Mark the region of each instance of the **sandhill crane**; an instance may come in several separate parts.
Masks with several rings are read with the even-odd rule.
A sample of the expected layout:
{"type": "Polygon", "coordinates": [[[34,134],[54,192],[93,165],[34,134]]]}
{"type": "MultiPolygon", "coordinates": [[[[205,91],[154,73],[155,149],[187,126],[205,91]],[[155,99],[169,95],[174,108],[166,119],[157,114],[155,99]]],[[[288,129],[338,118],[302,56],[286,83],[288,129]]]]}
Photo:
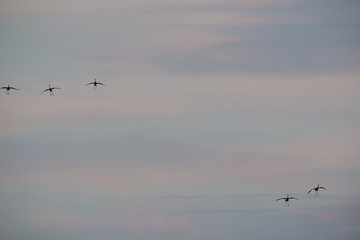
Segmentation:
{"type": "Polygon", "coordinates": [[[105,86],[105,84],[101,83],[96,81],[96,77],[94,80],[94,82],[91,82],[85,85],[85,86],[89,85],[93,85],[93,90],[96,90],[97,89],[97,85],[101,85],[105,86]]]}
{"type": "Polygon", "coordinates": [[[324,187],[319,186],[319,185],[318,183],[317,187],[313,188],[312,189],[308,191],[308,195],[313,189],[315,192],[315,197],[319,197],[319,192],[318,194],[319,189],[321,189],[328,190],[324,187]]]}
{"type": "Polygon", "coordinates": [[[11,86],[9,85],[5,87],[1,87],[1,89],[6,89],[6,94],[9,95],[10,94],[10,90],[13,89],[14,90],[18,90],[19,92],[19,89],[13,87],[9,87],[11,86]]]}
{"type": "Polygon", "coordinates": [[[62,89],[58,87],[51,87],[49,84],[49,88],[44,90],[41,94],[42,94],[47,91],[49,91],[51,97],[52,96],[54,95],[53,92],[54,89],[62,89]]]}
{"type": "Polygon", "coordinates": [[[289,207],[289,200],[292,199],[298,200],[298,198],[293,197],[289,197],[289,194],[287,194],[287,197],[283,198],[276,199],[276,201],[283,200],[285,200],[285,208],[286,206],[289,207]]]}

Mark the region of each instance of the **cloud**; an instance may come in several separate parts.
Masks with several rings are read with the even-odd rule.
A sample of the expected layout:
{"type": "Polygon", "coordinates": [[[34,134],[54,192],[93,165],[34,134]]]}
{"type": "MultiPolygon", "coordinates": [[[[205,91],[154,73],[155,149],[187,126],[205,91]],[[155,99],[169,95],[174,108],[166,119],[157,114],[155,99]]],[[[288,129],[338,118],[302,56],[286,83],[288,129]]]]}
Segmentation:
{"type": "Polygon", "coordinates": [[[77,229],[92,228],[96,227],[97,224],[88,216],[82,216],[76,213],[63,211],[49,210],[47,211],[41,210],[39,211],[35,211],[31,212],[31,211],[24,212],[18,217],[20,221],[24,221],[27,225],[31,225],[34,227],[42,229],[53,229],[51,230],[57,229],[63,231],[69,231],[77,229]]]}
{"type": "Polygon", "coordinates": [[[187,218],[182,216],[167,216],[155,214],[133,214],[135,215],[122,216],[122,219],[117,222],[118,226],[127,230],[135,231],[154,232],[152,231],[161,232],[171,232],[176,231],[185,232],[199,234],[203,235],[207,233],[200,228],[195,226],[196,225],[191,224],[187,218]]]}
{"type": "MultiPolygon", "coordinates": [[[[256,239],[266,237],[270,239],[280,239],[287,231],[299,233],[293,236],[294,239],[303,239],[307,237],[338,239],[345,236],[355,240],[359,233],[358,218],[358,196],[349,201],[349,197],[327,195],[316,199],[301,199],[288,208],[277,205],[272,196],[261,195],[255,196],[235,196],[235,198],[221,195],[214,195],[209,198],[171,198],[151,199],[147,198],[133,199],[130,204],[122,196],[110,202],[97,201],[94,209],[86,210],[87,201],[71,203],[62,201],[44,204],[38,204],[39,208],[22,209],[16,217],[11,219],[16,220],[17,232],[7,221],[5,226],[10,227],[1,232],[1,236],[22,236],[36,236],[41,232],[46,231],[46,236],[42,236],[41,239],[52,237],[59,239],[64,236],[69,237],[80,236],[87,239],[100,237],[104,239],[118,239],[122,237],[137,239],[157,239],[161,238],[182,239],[217,239],[221,238],[230,239],[244,234],[249,239],[256,239]],[[82,206],[74,211],[68,211],[78,204],[82,206]],[[280,227],[284,227],[284,231],[276,231],[280,227]]],[[[76,199],[75,195],[69,195],[69,199],[76,199]]],[[[26,199],[26,206],[32,203],[26,199]]]]}
{"type": "Polygon", "coordinates": [[[153,235],[164,234],[173,234],[177,235],[182,234],[203,236],[208,234],[207,231],[192,224],[188,218],[184,216],[173,216],[156,213],[130,212],[124,213],[107,213],[99,215],[89,214],[89,212],[80,212],[76,211],[72,212],[66,211],[41,209],[37,211],[26,211],[17,216],[17,221],[23,225],[41,231],[46,230],[52,233],[64,231],[69,234],[83,232],[95,232],[104,234],[106,231],[118,235],[126,235],[149,234],[153,235]]]}
{"type": "MultiPolygon", "coordinates": [[[[109,12],[114,11],[123,11],[143,9],[150,9],[162,6],[173,6],[180,7],[184,6],[211,5],[218,5],[218,1],[214,0],[199,0],[195,2],[188,0],[180,2],[177,1],[155,0],[150,3],[148,1],[140,0],[123,0],[119,1],[109,0],[104,0],[101,4],[97,1],[93,0],[78,0],[74,1],[68,0],[60,1],[46,2],[39,0],[32,0],[31,2],[24,0],[18,0],[14,1],[8,0],[1,1],[2,9],[5,13],[53,13],[76,12],[80,13],[82,12],[105,11],[109,12]]],[[[289,0],[273,0],[269,1],[259,0],[251,1],[247,0],[239,2],[232,0],[227,0],[221,3],[230,6],[243,6],[250,7],[276,5],[274,6],[288,4],[289,0]]]]}
{"type": "MultiPolygon", "coordinates": [[[[127,1],[120,2],[108,0],[101,4],[94,1],[86,1],[79,0],[73,2],[65,1],[52,3],[16,1],[3,3],[5,9],[10,8],[7,12],[22,11],[43,13],[39,15],[26,14],[6,17],[7,26],[18,31],[6,31],[14,39],[3,48],[16,61],[8,61],[9,57],[3,59],[5,70],[9,71],[13,66],[22,63],[22,69],[32,70],[37,69],[49,74],[60,71],[57,66],[61,65],[69,71],[78,72],[93,70],[116,74],[142,71],[148,73],[163,72],[187,75],[208,75],[230,73],[236,74],[245,73],[276,73],[280,72],[295,73],[319,73],[351,70],[356,69],[359,56],[357,54],[357,33],[353,30],[351,22],[343,20],[344,26],[338,27],[332,24],[336,19],[322,11],[308,11],[308,4],[297,1],[242,1],[208,2],[199,1],[195,3],[188,1],[182,3],[163,1],[155,1],[150,4],[145,1],[136,1],[137,4],[127,1]],[[42,51],[42,49],[53,49],[50,51],[42,51]],[[273,6],[282,7],[277,10],[273,6]]],[[[338,17],[342,19],[346,16],[346,9],[340,6],[338,17]]],[[[330,11],[339,6],[333,3],[326,8],[330,11]]],[[[315,2],[313,9],[321,9],[322,4],[315,2]]]]}

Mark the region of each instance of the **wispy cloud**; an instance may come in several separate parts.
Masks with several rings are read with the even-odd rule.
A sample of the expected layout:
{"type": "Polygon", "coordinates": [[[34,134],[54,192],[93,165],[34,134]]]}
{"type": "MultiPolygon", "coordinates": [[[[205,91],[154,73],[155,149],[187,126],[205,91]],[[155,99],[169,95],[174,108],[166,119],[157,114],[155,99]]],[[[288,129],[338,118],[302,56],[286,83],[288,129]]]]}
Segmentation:
{"type": "Polygon", "coordinates": [[[243,238],[248,239],[282,239],[291,235],[293,239],[357,239],[359,230],[356,207],[360,167],[358,146],[359,138],[359,54],[358,3],[354,1],[311,1],[259,0],[251,1],[219,0],[179,1],[157,0],[152,1],[136,0],[74,1],[6,0],[0,2],[0,28],[2,39],[0,60],[1,86],[10,84],[21,89],[11,96],[0,91],[0,188],[1,202],[0,235],[1,239],[145,239],[191,239],[206,240],[243,238]],[[295,192],[300,199],[288,208],[274,199],[295,192]],[[318,198],[306,194],[317,182],[329,188],[318,198]],[[62,88],[52,97],[39,94],[50,83],[62,88]],[[96,91],[83,86],[95,78],[107,85],[96,91]]]}

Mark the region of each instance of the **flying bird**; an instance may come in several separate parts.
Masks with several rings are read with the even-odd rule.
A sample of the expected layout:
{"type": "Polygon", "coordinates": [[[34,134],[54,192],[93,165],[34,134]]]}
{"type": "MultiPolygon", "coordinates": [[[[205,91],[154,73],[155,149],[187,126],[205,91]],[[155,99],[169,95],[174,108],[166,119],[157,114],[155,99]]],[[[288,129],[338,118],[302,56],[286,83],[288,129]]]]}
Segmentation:
{"type": "Polygon", "coordinates": [[[308,191],[308,195],[313,189],[315,192],[315,197],[319,197],[319,192],[318,194],[319,189],[321,189],[328,190],[324,187],[319,186],[319,185],[318,183],[317,187],[313,188],[312,189],[308,191]]]}
{"type": "Polygon", "coordinates": [[[6,94],[9,95],[10,94],[10,90],[13,89],[14,90],[18,90],[19,92],[19,89],[13,87],[9,87],[11,86],[9,85],[5,87],[1,87],[1,89],[6,89],[6,94]]]}
{"type": "Polygon", "coordinates": [[[101,85],[105,86],[105,84],[101,83],[96,81],[96,77],[94,80],[94,82],[91,82],[85,85],[85,86],[89,85],[93,85],[93,90],[96,90],[97,89],[97,85],[101,85]]]}
{"type": "Polygon", "coordinates": [[[287,194],[287,197],[283,198],[276,199],[276,201],[283,200],[285,200],[285,208],[286,206],[289,207],[289,200],[292,199],[298,200],[298,198],[293,197],[289,197],[289,194],[287,194]]]}
{"type": "Polygon", "coordinates": [[[51,97],[52,96],[54,95],[53,92],[54,89],[62,89],[58,87],[51,87],[49,84],[49,88],[44,90],[41,94],[42,94],[47,91],[49,91],[51,97]]]}

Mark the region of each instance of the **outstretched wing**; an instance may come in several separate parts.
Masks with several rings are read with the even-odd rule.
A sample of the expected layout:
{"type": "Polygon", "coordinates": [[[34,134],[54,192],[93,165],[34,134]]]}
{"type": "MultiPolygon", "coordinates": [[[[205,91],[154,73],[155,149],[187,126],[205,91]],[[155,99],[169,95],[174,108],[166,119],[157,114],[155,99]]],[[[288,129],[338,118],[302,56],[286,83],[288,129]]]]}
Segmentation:
{"type": "Polygon", "coordinates": [[[93,82],[91,82],[87,84],[84,86],[90,85],[95,83],[93,82]]]}
{"type": "Polygon", "coordinates": [[[277,201],[282,200],[287,198],[280,198],[275,200],[277,201]]]}
{"type": "Polygon", "coordinates": [[[308,194],[313,190],[316,188],[312,188],[309,192],[308,190],[308,194]]]}
{"type": "Polygon", "coordinates": [[[289,197],[289,199],[293,199],[298,200],[298,198],[293,197],[289,197]]]}
{"type": "Polygon", "coordinates": [[[318,187],[325,190],[328,190],[324,187],[318,187]]]}
{"type": "Polygon", "coordinates": [[[98,82],[97,83],[97,84],[105,86],[105,84],[98,82]]]}
{"type": "Polygon", "coordinates": [[[19,89],[12,87],[10,87],[10,89],[16,90],[20,90],[19,89]]]}
{"type": "Polygon", "coordinates": [[[54,89],[60,89],[62,88],[56,87],[51,88],[54,89]]]}
{"type": "Polygon", "coordinates": [[[1,87],[1,89],[7,89],[7,87],[1,87]]]}
{"type": "Polygon", "coordinates": [[[43,94],[45,92],[50,90],[51,89],[47,89],[45,90],[40,94],[43,94]]]}

